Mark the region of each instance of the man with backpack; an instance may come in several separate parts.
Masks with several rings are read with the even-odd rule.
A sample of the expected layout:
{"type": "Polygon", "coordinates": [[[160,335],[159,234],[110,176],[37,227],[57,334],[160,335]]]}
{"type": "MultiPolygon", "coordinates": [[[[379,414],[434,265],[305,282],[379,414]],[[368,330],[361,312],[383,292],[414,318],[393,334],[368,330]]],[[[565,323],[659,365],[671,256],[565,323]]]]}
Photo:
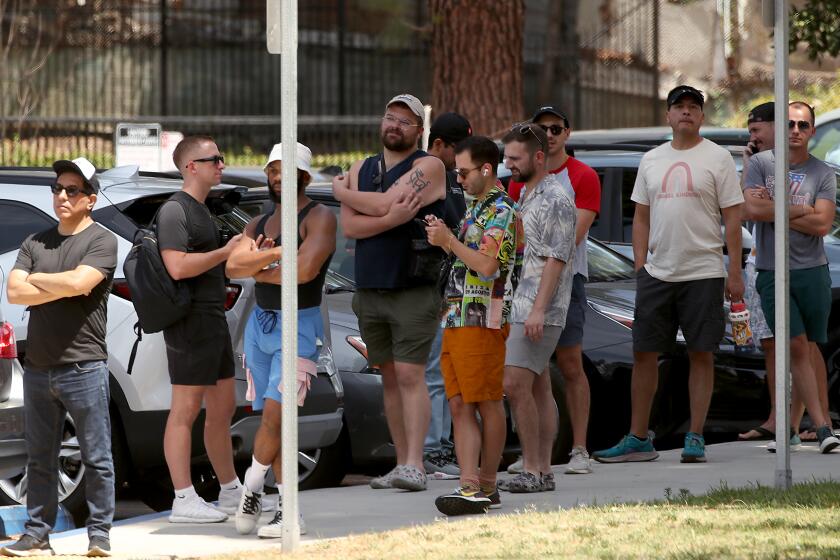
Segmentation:
{"type": "MultiPolygon", "coordinates": [[[[453,479],[459,477],[460,471],[454,456],[453,443],[451,439],[452,419],[446,396],[440,362],[443,333],[443,329],[439,328],[434,340],[425,371],[425,377],[431,405],[431,420],[424,444],[424,467],[428,476],[438,479],[453,479]]],[[[439,115],[432,124],[430,131],[428,153],[442,161],[446,170],[446,192],[444,222],[449,229],[456,233],[466,211],[466,204],[463,190],[454,171],[455,165],[455,145],[472,135],[472,128],[466,118],[456,113],[451,112],[439,115]]]]}
{"type": "Polygon", "coordinates": [[[58,507],[58,468],[61,434],[67,413],[73,418],[82,458],[86,466],[85,495],[90,513],[86,523],[89,537],[88,556],[111,556],[109,535],[115,508],[115,479],[111,448],[111,428],[109,412],[109,378],[106,344],[107,301],[117,261],[117,241],[115,236],[94,222],[90,216],[100,190],[94,166],[83,157],[70,161],[57,161],[52,165],[57,177],[51,188],[58,225],[30,236],[23,242],[9,279],[7,292],[9,303],[27,306],[31,314],[28,326],[28,346],[23,375],[25,436],[28,464],[27,520],[23,536],[15,543],[0,550],[6,556],[52,555],[48,536],[55,524],[58,507]]]}
{"type": "Polygon", "coordinates": [[[187,282],[192,299],[189,313],[182,319],[164,329],[172,391],[172,401],[164,436],[164,451],[175,491],[175,497],[169,521],[173,523],[204,523],[221,522],[236,511],[243,490],[234,469],[230,425],[235,408],[233,351],[224,309],[225,297],[224,263],[242,236],[238,235],[220,248],[220,234],[204,201],[212,188],[220,183],[224,160],[214,140],[207,136],[190,136],[181,141],[174,150],[173,161],[184,177],[183,189],[175,194],[162,206],[157,218],[157,232],[161,256],[167,271],[174,281],[187,282]],[[212,466],[221,486],[218,509],[206,503],[192,487],[190,469],[192,428],[204,402],[205,406],[204,444],[212,466]]]}
{"type": "MultiPolygon", "coordinates": [[[[252,462],[244,478],[244,488],[235,518],[237,532],[249,535],[255,528],[262,511],[262,495],[266,474],[272,467],[277,482],[282,481],[281,442],[282,396],[281,392],[282,368],[281,267],[281,202],[282,144],[275,144],[264,168],[268,179],[269,197],[275,204],[275,210],[252,219],[244,230],[244,236],[227,262],[226,271],[231,278],[253,277],[255,281],[256,304],[245,330],[245,355],[248,383],[247,398],[252,401],[254,411],[262,410],[261,422],[255,438],[252,462]]],[[[332,210],[307,198],[305,189],[311,180],[311,150],[298,142],[296,151],[298,210],[298,350],[297,393],[288,402],[291,406],[303,404],[312,377],[316,376],[319,351],[318,342],[324,335],[321,308],[323,286],[330,261],[335,249],[337,222],[332,210]]],[[[282,484],[278,484],[280,500],[273,520],[258,530],[260,538],[278,538],[282,536],[282,484]]],[[[305,534],[305,525],[301,516],[300,531],[305,534]]]]}

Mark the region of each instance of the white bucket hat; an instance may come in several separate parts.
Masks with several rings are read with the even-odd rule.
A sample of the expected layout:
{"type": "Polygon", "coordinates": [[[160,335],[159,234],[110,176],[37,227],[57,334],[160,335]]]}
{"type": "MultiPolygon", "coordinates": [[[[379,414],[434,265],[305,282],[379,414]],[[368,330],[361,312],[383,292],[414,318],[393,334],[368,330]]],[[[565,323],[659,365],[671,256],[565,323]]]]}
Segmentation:
{"type": "MultiPolygon", "coordinates": [[[[296,165],[297,169],[306,172],[310,177],[312,176],[311,165],[312,154],[310,149],[306,146],[298,142],[296,148],[296,165]]],[[[273,146],[263,170],[265,170],[273,161],[282,161],[282,143],[278,143],[273,146]]]]}

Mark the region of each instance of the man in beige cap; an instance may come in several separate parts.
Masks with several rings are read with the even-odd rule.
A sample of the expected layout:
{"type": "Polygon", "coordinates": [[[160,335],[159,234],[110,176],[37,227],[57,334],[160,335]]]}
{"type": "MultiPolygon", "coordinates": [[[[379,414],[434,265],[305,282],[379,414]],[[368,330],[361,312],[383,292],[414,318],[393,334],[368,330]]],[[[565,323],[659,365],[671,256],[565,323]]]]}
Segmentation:
{"type": "MultiPolygon", "coordinates": [[[[282,408],[281,381],[282,377],[281,258],[281,196],[282,144],[275,144],[264,169],[268,179],[269,195],[275,206],[274,211],[256,217],[246,226],[242,240],[234,250],[227,262],[226,273],[231,278],[253,277],[255,281],[256,304],[246,327],[244,349],[248,382],[247,398],[252,401],[253,410],[262,410],[261,424],[256,435],[251,466],[245,474],[244,488],[235,519],[237,531],[241,534],[250,534],[255,529],[262,510],[261,498],[266,474],[272,466],[277,482],[282,480],[280,448],[282,408]]],[[[296,154],[298,207],[298,349],[297,394],[292,397],[292,403],[303,404],[312,377],[316,375],[316,367],[319,351],[316,341],[324,336],[320,305],[326,272],[335,247],[337,221],[332,211],[308,198],[304,190],[311,180],[311,150],[298,142],[296,154]]],[[[282,485],[278,485],[280,500],[273,520],[259,529],[258,535],[263,538],[280,538],[282,531],[282,485]]],[[[306,532],[302,517],[300,523],[301,532],[306,532]]]]}
{"type": "Polygon", "coordinates": [[[397,456],[397,467],[384,476],[373,479],[372,488],[397,488],[415,491],[426,489],[426,477],[423,461],[423,446],[430,420],[430,405],[424,370],[439,323],[440,295],[436,285],[442,251],[427,244],[424,222],[414,217],[432,215],[444,218],[446,180],[443,162],[417,148],[424,127],[424,108],[414,95],[402,94],[394,97],[386,105],[380,128],[383,152],[353,164],[348,174],[334,178],[333,185],[335,196],[341,203],[341,219],[346,237],[357,239],[355,265],[357,290],[353,302],[362,337],[367,346],[369,363],[381,369],[386,417],[397,456]]]}

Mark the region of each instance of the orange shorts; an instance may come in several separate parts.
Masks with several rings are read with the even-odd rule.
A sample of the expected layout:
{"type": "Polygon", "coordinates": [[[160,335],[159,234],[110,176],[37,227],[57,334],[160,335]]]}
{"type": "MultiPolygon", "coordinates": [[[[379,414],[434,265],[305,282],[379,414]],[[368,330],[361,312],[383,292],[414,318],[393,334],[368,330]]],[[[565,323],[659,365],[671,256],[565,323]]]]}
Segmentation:
{"type": "Polygon", "coordinates": [[[505,324],[501,329],[493,329],[477,327],[444,328],[440,364],[448,400],[460,394],[465,403],[500,400],[503,398],[503,385],[505,354],[505,342],[509,332],[509,324],[505,324]]]}

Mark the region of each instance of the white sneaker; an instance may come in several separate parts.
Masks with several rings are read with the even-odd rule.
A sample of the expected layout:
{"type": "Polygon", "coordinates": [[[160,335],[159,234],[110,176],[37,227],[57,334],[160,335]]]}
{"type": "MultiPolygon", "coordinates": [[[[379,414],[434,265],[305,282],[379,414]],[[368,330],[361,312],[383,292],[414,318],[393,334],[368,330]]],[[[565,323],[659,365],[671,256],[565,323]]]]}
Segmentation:
{"type": "Polygon", "coordinates": [[[244,485],[240,485],[233,489],[224,489],[220,490],[217,504],[214,507],[225,514],[232,515],[236,514],[243,493],[244,485]]]}
{"type": "Polygon", "coordinates": [[[246,535],[252,533],[255,529],[262,511],[262,494],[250,491],[246,488],[243,488],[240,501],[235,514],[235,523],[236,529],[239,534],[246,535]]]}
{"type": "Polygon", "coordinates": [[[227,521],[228,515],[220,511],[206,502],[198,495],[188,499],[177,498],[173,501],[173,505],[171,513],[168,519],[170,523],[217,523],[227,521]]]}
{"type": "Polygon", "coordinates": [[[510,474],[520,474],[524,471],[523,462],[523,458],[521,454],[515,462],[508,466],[507,471],[510,474]]]}
{"type": "Polygon", "coordinates": [[[565,470],[565,474],[588,474],[592,472],[589,454],[584,447],[579,446],[573,448],[570,454],[570,459],[565,470]]]}
{"type": "MultiPolygon", "coordinates": [[[[793,435],[790,440],[789,448],[791,452],[796,452],[800,450],[802,444],[799,435],[793,435]]],[[[776,453],[776,449],[777,449],[775,440],[770,440],[767,445],[767,451],[771,453],[776,453]]]]}
{"type": "MultiPolygon", "coordinates": [[[[282,508],[279,508],[276,512],[274,517],[271,522],[259,528],[258,533],[259,538],[282,538],[282,526],[283,522],[282,515],[282,508]]],[[[306,526],[301,514],[299,512],[299,526],[301,535],[306,534],[306,526]]]]}

